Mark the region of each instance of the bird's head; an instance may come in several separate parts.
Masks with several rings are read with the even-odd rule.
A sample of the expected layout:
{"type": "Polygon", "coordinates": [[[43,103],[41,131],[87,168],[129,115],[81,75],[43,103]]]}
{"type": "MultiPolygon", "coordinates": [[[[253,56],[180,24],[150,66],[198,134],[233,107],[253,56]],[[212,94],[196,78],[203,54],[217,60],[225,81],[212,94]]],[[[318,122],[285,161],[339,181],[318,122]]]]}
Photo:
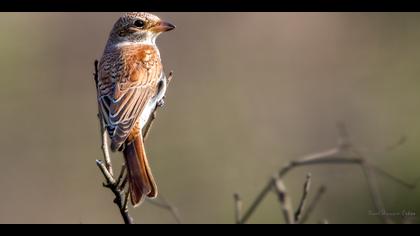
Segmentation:
{"type": "Polygon", "coordinates": [[[126,13],[117,20],[110,34],[110,40],[113,44],[126,43],[134,43],[155,44],[156,39],[161,33],[172,30],[176,27],[170,23],[163,21],[158,17],[152,14],[143,12],[133,12],[131,13],[126,13]]]}

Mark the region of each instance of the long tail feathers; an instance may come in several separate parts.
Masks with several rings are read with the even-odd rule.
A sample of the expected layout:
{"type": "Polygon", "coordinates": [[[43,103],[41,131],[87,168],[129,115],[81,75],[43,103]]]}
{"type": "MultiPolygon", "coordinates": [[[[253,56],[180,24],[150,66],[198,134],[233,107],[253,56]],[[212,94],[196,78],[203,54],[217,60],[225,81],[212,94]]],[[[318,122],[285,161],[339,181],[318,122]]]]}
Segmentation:
{"type": "Polygon", "coordinates": [[[145,196],[152,198],[157,197],[157,187],[150,168],[145,151],[142,136],[140,135],[135,140],[127,144],[123,152],[128,172],[129,184],[129,190],[132,204],[135,207],[141,204],[145,196]]]}

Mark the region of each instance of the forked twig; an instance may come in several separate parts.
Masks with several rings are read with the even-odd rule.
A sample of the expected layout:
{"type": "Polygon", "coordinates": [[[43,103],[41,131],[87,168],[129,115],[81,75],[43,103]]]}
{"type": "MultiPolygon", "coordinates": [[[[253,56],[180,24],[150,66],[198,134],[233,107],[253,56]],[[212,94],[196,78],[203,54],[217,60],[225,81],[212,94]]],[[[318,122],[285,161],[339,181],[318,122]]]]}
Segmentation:
{"type": "Polygon", "coordinates": [[[308,206],[307,209],[300,218],[298,222],[297,223],[301,224],[306,223],[306,222],[318,204],[321,199],[321,198],[326,191],[326,187],[325,186],[321,186],[318,190],[315,196],[312,201],[308,206]]]}
{"type": "Polygon", "coordinates": [[[118,186],[112,176],[108,171],[106,166],[102,161],[98,160],[96,162],[98,166],[101,170],[106,180],[106,183],[104,183],[104,187],[108,188],[114,193],[115,197],[114,202],[118,207],[120,211],[120,213],[123,218],[125,224],[133,224],[133,220],[130,216],[128,212],[127,204],[128,200],[128,191],[127,193],[122,189],[118,188],[118,186]]]}
{"type": "Polygon", "coordinates": [[[169,211],[172,215],[176,222],[176,223],[181,224],[182,222],[178,209],[167,201],[166,198],[165,199],[161,193],[159,196],[160,201],[159,201],[152,199],[147,199],[147,201],[151,204],[161,208],[169,211]]]}
{"type": "MultiPolygon", "coordinates": [[[[286,223],[302,223],[306,222],[310,214],[313,210],[321,197],[325,191],[325,187],[320,188],[315,198],[305,212],[304,205],[307,198],[310,184],[310,177],[307,178],[304,187],[304,192],[298,208],[293,218],[291,218],[292,212],[291,204],[287,197],[284,185],[282,179],[292,170],[298,167],[313,165],[330,164],[336,164],[357,165],[361,167],[365,174],[374,207],[377,211],[381,211],[385,209],[380,192],[374,178],[374,174],[377,173],[392,180],[397,183],[410,189],[416,188],[418,180],[413,184],[408,183],[377,167],[367,162],[365,157],[351,142],[346,128],[343,123],[338,125],[339,133],[339,139],[336,147],[317,153],[312,154],[290,162],[281,168],[275,176],[264,186],[250,206],[245,212],[240,220],[235,220],[239,223],[246,223],[271,190],[274,190],[277,194],[281,203],[286,223]]],[[[383,214],[379,214],[384,223],[393,223],[392,219],[383,214]]],[[[405,142],[405,137],[395,145],[392,145],[392,149],[405,142]]]]}

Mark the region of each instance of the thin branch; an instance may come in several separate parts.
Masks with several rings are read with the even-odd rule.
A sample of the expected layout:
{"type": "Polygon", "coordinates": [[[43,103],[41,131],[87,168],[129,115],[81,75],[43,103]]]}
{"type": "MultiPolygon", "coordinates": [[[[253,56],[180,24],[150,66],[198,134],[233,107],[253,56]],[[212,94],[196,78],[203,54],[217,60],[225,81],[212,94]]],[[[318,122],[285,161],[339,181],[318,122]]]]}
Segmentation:
{"type": "Polygon", "coordinates": [[[253,214],[260,204],[265,198],[268,193],[272,190],[273,184],[272,180],[270,180],[260,192],[256,198],[252,203],[250,207],[246,210],[243,216],[239,222],[241,224],[242,224],[246,223],[253,214]]]}
{"type": "Polygon", "coordinates": [[[388,152],[394,151],[395,150],[403,146],[407,141],[407,137],[404,135],[402,135],[397,141],[393,143],[384,147],[377,149],[367,148],[363,148],[359,147],[358,149],[364,151],[362,152],[368,153],[371,155],[373,154],[378,155],[382,155],[388,152]]]}
{"type": "MultiPolygon", "coordinates": [[[[376,180],[375,176],[374,176],[372,171],[369,166],[370,165],[362,164],[361,166],[366,178],[368,185],[369,190],[371,197],[372,200],[375,207],[378,212],[379,212],[386,209],[385,208],[376,180]]],[[[379,214],[381,219],[385,224],[389,224],[393,223],[392,219],[385,214],[379,214]]]]}
{"type": "Polygon", "coordinates": [[[366,163],[366,165],[369,165],[370,169],[376,173],[377,173],[403,186],[409,189],[415,189],[418,184],[418,180],[413,183],[409,183],[393,175],[379,167],[370,163],[366,163]]]}
{"type": "Polygon", "coordinates": [[[122,194],[125,192],[118,192],[120,193],[119,197],[120,198],[115,200],[119,203],[117,203],[120,209],[120,213],[122,216],[125,224],[134,224],[133,218],[130,216],[128,210],[129,192],[126,192],[122,201],[122,194]],[[122,203],[122,204],[120,203],[121,201],[122,203]]]}
{"type": "Polygon", "coordinates": [[[126,194],[125,195],[122,207],[122,209],[125,209],[123,210],[128,212],[128,205],[130,194],[128,191],[124,193],[126,194]]]}
{"type": "Polygon", "coordinates": [[[133,220],[129,215],[127,206],[126,202],[127,202],[125,195],[124,191],[119,188],[118,188],[112,175],[110,174],[105,165],[102,161],[98,160],[96,160],[97,165],[103,174],[106,180],[104,187],[108,188],[114,193],[115,197],[114,202],[118,207],[125,224],[133,224],[133,220]]]}
{"type": "Polygon", "coordinates": [[[122,181],[118,188],[122,190],[124,189],[128,181],[128,175],[125,175],[125,176],[122,181]]]}
{"type": "Polygon", "coordinates": [[[97,165],[100,169],[106,180],[106,184],[105,182],[104,186],[114,185],[115,183],[115,181],[113,177],[109,171],[108,170],[103,161],[100,160],[96,160],[97,165]]]}
{"type": "Polygon", "coordinates": [[[322,197],[326,191],[326,187],[325,186],[321,186],[318,190],[315,196],[311,202],[308,206],[307,209],[300,218],[299,222],[298,223],[300,224],[305,224],[309,217],[312,213],[318,204],[322,197]]]}
{"type": "Polygon", "coordinates": [[[338,145],[337,145],[340,150],[344,150],[348,149],[351,145],[350,136],[347,127],[344,122],[340,121],[335,125],[337,126],[338,136],[338,145]]]}
{"type": "Polygon", "coordinates": [[[101,148],[103,152],[104,157],[105,165],[110,174],[113,175],[113,172],[111,160],[108,147],[107,146],[108,141],[107,136],[107,132],[105,128],[104,127],[105,125],[101,122],[103,122],[101,117],[98,115],[101,125],[102,143],[101,148]]]}
{"type": "Polygon", "coordinates": [[[292,203],[290,198],[288,195],[285,185],[281,179],[277,178],[273,178],[272,181],[276,194],[277,192],[278,199],[280,203],[285,221],[286,224],[294,224],[295,220],[294,221],[293,208],[292,203]]]}
{"type": "Polygon", "coordinates": [[[242,205],[242,201],[239,194],[237,193],[234,194],[235,210],[235,220],[236,224],[240,224],[241,219],[242,205]]]}
{"type": "Polygon", "coordinates": [[[294,216],[295,220],[295,222],[299,222],[300,218],[302,215],[303,210],[307,199],[308,197],[309,192],[311,183],[311,174],[309,173],[308,172],[307,177],[304,185],[302,197],[300,201],[300,203],[297,210],[296,211],[294,216]]]}
{"type": "MultiPolygon", "coordinates": [[[[117,179],[115,184],[118,185],[120,185],[123,180],[126,169],[126,168],[125,164],[123,164],[120,171],[119,177],[117,179]]],[[[122,188],[120,186],[120,189],[123,189],[125,186],[122,186],[122,188]]]]}
{"type": "MultiPolygon", "coordinates": [[[[108,188],[114,193],[115,197],[114,202],[118,207],[125,224],[132,224],[134,223],[132,217],[129,216],[127,205],[127,197],[128,193],[125,193],[123,189],[119,187],[118,182],[116,182],[113,176],[104,162],[100,160],[96,160],[97,165],[103,174],[106,180],[104,187],[108,188]]],[[[104,146],[108,149],[108,145],[106,141],[104,146]]],[[[124,168],[122,168],[121,172],[124,172],[124,168]]],[[[123,177],[118,177],[119,181],[123,177]]],[[[110,164],[109,169],[110,167],[112,171],[112,167],[110,164]]],[[[120,176],[124,175],[120,172],[120,176]]]]}
{"type": "Polygon", "coordinates": [[[177,207],[176,207],[172,204],[161,194],[160,197],[159,197],[168,208],[167,208],[171,213],[174,218],[178,224],[181,224],[182,222],[179,212],[177,207]]]}
{"type": "Polygon", "coordinates": [[[159,201],[154,200],[150,199],[147,199],[147,201],[151,204],[156,206],[167,210],[170,212],[177,223],[180,224],[182,223],[179,213],[178,209],[170,203],[160,194],[159,198],[161,200],[159,201]]]}
{"type": "Polygon", "coordinates": [[[407,142],[407,138],[404,134],[403,136],[401,136],[399,140],[395,143],[388,146],[383,150],[387,151],[392,151],[400,147],[406,143],[407,142]]]}

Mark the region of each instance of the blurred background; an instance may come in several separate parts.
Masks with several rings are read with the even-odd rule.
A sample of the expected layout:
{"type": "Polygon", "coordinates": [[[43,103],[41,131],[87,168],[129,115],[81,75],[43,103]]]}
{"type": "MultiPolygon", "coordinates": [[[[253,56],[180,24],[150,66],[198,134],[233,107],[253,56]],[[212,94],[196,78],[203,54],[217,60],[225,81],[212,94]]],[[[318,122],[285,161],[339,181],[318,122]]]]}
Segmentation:
{"type": "MultiPolygon", "coordinates": [[[[166,106],[161,110],[145,145],[161,194],[177,207],[184,223],[234,223],[233,192],[240,192],[246,208],[274,172],[289,161],[308,154],[334,147],[337,141],[337,120],[345,123],[355,144],[365,151],[372,163],[409,182],[414,182],[420,175],[420,79],[420,13],[155,13],[178,26],[176,30],[161,36],[158,41],[166,72],[173,70],[175,76],[167,93],[166,106]],[[398,141],[404,135],[408,141],[397,149],[386,152],[377,152],[398,141]]],[[[101,56],[109,32],[120,13],[0,13],[0,111],[0,189],[0,223],[122,223],[121,218],[109,190],[102,187],[103,178],[94,161],[102,158],[98,128],[96,94],[93,78],[93,61],[101,56]]],[[[312,198],[318,186],[325,185],[328,189],[308,221],[313,224],[327,218],[330,223],[380,223],[377,217],[367,214],[374,210],[363,173],[357,166],[309,166],[292,171],[285,180],[292,200],[297,204],[307,172],[311,172],[313,177],[312,198]]],[[[388,212],[409,211],[420,214],[420,189],[410,190],[378,175],[379,186],[388,212]]],[[[169,212],[145,202],[141,207],[129,210],[137,223],[176,223],[169,212]]],[[[284,223],[281,211],[275,195],[271,193],[248,223],[284,223]]],[[[114,166],[119,167],[122,159],[120,154],[113,154],[114,166]]]]}

